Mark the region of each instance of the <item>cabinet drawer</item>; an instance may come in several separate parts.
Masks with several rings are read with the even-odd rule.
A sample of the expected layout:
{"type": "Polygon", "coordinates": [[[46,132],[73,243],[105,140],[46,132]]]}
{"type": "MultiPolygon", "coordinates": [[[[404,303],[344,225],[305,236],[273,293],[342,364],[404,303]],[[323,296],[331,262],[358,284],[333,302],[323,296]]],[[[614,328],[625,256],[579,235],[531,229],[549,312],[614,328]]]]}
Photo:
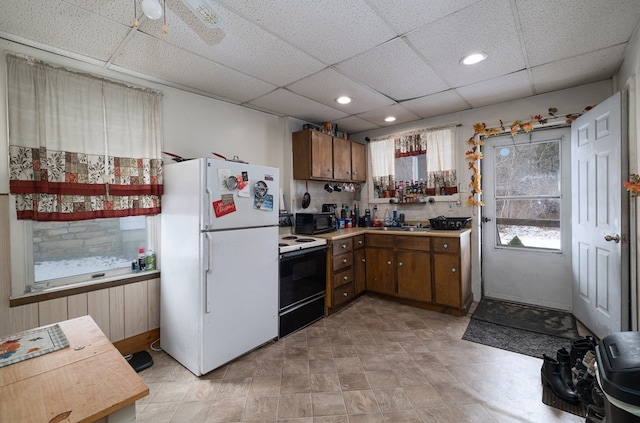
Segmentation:
{"type": "Polygon", "coordinates": [[[418,236],[396,236],[396,247],[400,249],[407,249],[423,251],[430,251],[430,237],[418,236]]]}
{"type": "Polygon", "coordinates": [[[447,238],[433,237],[433,252],[454,253],[458,254],[460,249],[459,246],[459,240],[456,238],[447,238]]]}
{"type": "Polygon", "coordinates": [[[350,269],[339,272],[333,274],[333,288],[338,287],[345,284],[353,282],[354,278],[354,276],[353,269],[350,269]]]}
{"type": "Polygon", "coordinates": [[[352,251],[353,247],[353,238],[346,238],[344,239],[332,241],[332,250],[334,256],[346,253],[352,251]]]}
{"type": "Polygon", "coordinates": [[[332,305],[337,306],[353,298],[354,296],[354,286],[353,282],[348,284],[344,285],[334,289],[332,295],[333,293],[333,300],[332,305]]]}
{"type": "Polygon", "coordinates": [[[375,247],[394,248],[394,236],[390,235],[366,234],[366,243],[367,247],[375,247]]]}
{"type": "Polygon", "coordinates": [[[365,245],[365,236],[363,235],[358,235],[354,237],[353,238],[353,249],[363,248],[365,245]]]}
{"type": "Polygon", "coordinates": [[[338,255],[334,255],[332,259],[332,268],[334,272],[338,271],[345,268],[350,267],[353,263],[353,254],[350,252],[338,255]]]}

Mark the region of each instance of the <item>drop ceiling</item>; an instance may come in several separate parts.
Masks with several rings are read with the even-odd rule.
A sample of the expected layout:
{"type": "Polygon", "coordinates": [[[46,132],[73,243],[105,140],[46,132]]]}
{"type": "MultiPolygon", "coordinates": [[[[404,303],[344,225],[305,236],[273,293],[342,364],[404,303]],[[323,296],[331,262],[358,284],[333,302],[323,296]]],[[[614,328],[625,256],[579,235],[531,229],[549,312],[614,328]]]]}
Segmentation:
{"type": "Polygon", "coordinates": [[[638,30],[640,7],[638,0],[420,0],[211,0],[222,20],[222,28],[207,29],[180,0],[166,0],[165,16],[169,34],[162,33],[163,22],[148,20],[137,5],[138,28],[132,27],[135,0],[3,0],[0,5],[0,37],[117,71],[280,116],[288,116],[312,123],[334,122],[341,131],[355,133],[387,126],[383,118],[394,114],[397,124],[525,97],[611,78],[622,62],[629,39],[638,30]],[[488,59],[472,67],[458,63],[464,55],[480,51],[488,54],[488,59]],[[333,101],[344,94],[354,99],[349,105],[341,105],[333,101]]]}

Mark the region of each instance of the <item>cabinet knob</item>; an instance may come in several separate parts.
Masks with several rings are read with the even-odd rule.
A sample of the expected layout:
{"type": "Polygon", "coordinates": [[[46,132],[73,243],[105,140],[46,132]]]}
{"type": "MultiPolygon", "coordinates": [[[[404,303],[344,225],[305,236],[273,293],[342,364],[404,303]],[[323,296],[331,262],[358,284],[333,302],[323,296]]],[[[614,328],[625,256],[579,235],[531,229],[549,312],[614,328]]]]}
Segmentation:
{"type": "Polygon", "coordinates": [[[347,247],[347,245],[346,244],[342,244],[341,247],[342,249],[346,249],[347,247]]]}
{"type": "Polygon", "coordinates": [[[403,262],[399,262],[398,265],[399,266],[403,266],[403,262]]]}
{"type": "Polygon", "coordinates": [[[348,175],[352,173],[350,171],[346,171],[347,176],[348,175]]]}
{"type": "Polygon", "coordinates": [[[363,243],[362,239],[361,241],[360,239],[358,242],[359,245],[362,245],[363,243]]]}
{"type": "Polygon", "coordinates": [[[443,248],[447,249],[448,248],[448,244],[444,243],[446,244],[443,244],[443,248]]]}
{"type": "Polygon", "coordinates": [[[359,173],[357,171],[353,171],[352,173],[353,175],[357,175],[359,173]]]}
{"type": "Polygon", "coordinates": [[[456,272],[456,268],[452,268],[451,270],[453,274],[454,273],[456,272]]]}
{"type": "Polygon", "coordinates": [[[346,264],[348,261],[345,257],[342,261],[342,262],[346,264]]]}
{"type": "Polygon", "coordinates": [[[361,259],[362,262],[366,262],[366,259],[364,258],[361,259]]]}
{"type": "Polygon", "coordinates": [[[390,265],[393,263],[390,261],[388,261],[387,264],[390,265]]]}
{"type": "Polygon", "coordinates": [[[332,172],[333,169],[332,168],[328,168],[327,170],[328,172],[332,172]]]}
{"type": "Polygon", "coordinates": [[[344,297],[347,297],[348,295],[347,291],[346,293],[345,291],[343,294],[344,297]]]}
{"type": "Polygon", "coordinates": [[[348,280],[348,276],[344,276],[343,278],[346,282],[348,280]]]}

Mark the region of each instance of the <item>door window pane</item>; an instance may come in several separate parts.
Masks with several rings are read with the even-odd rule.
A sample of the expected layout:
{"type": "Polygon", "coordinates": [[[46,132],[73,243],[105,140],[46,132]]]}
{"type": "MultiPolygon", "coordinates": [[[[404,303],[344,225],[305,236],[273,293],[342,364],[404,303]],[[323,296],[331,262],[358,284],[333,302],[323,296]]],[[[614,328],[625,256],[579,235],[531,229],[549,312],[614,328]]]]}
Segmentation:
{"type": "Polygon", "coordinates": [[[531,248],[561,250],[560,207],[560,144],[558,140],[506,146],[496,146],[493,150],[495,165],[496,228],[497,232],[496,241],[497,246],[519,248],[531,248]]]}

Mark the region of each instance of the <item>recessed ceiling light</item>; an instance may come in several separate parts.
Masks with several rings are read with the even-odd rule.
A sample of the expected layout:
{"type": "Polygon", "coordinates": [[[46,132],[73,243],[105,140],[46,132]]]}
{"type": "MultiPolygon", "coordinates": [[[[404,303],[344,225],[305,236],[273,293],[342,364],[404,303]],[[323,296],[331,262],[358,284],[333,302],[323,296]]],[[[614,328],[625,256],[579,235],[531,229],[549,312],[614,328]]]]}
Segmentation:
{"type": "Polygon", "coordinates": [[[486,59],[489,56],[485,53],[473,53],[461,59],[460,62],[461,63],[465,65],[472,65],[480,62],[486,59]]]}
{"type": "Polygon", "coordinates": [[[389,116],[384,119],[386,123],[387,122],[392,122],[396,120],[396,117],[392,116],[389,116]]]}
{"type": "Polygon", "coordinates": [[[346,96],[342,96],[336,99],[336,101],[340,104],[349,104],[352,100],[350,97],[346,96]]]}

